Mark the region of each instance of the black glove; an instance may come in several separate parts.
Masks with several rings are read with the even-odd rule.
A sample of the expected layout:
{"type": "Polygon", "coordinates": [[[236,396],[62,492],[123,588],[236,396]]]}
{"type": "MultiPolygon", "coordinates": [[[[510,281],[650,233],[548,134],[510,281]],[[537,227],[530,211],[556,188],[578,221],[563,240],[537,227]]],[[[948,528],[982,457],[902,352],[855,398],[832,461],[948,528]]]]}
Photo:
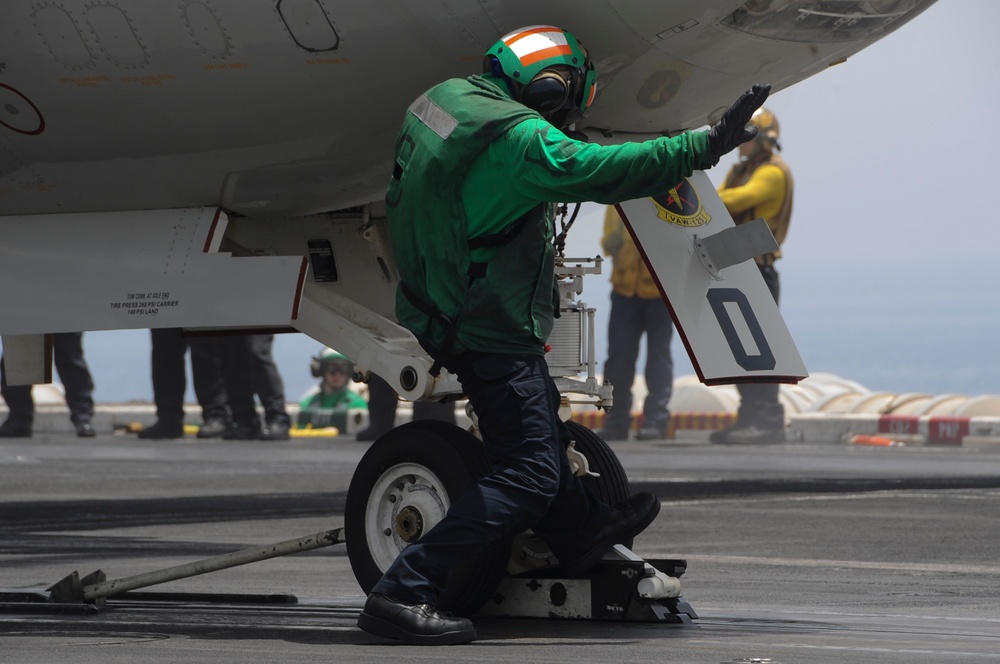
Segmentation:
{"type": "Polygon", "coordinates": [[[715,163],[722,156],[755,137],[758,131],[756,127],[747,125],[755,111],[761,106],[767,98],[771,88],[770,84],[763,85],[757,84],[747,91],[728,109],[724,112],[720,120],[710,128],[708,135],[711,155],[716,158],[715,163]]]}

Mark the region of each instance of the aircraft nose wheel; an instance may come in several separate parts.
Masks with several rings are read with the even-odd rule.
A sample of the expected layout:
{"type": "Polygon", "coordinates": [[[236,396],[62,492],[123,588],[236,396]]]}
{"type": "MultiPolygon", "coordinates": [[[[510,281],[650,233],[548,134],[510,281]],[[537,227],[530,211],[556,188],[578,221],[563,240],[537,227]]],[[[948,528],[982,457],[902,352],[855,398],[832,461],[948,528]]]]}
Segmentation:
{"type": "MultiPolygon", "coordinates": [[[[374,442],[357,466],[349,488],[345,511],[348,555],[355,575],[363,591],[368,594],[401,551],[431,529],[443,518],[454,499],[491,469],[482,442],[469,432],[450,424],[433,421],[416,421],[397,427],[374,442]]],[[[510,541],[492,547],[457,568],[440,600],[441,608],[459,615],[472,615],[493,596],[507,571],[511,555],[510,541]]],[[[586,456],[598,477],[585,477],[584,481],[599,499],[612,505],[630,496],[627,477],[618,459],[602,439],[591,431],[570,421],[568,427],[578,450],[586,456]]]]}
{"type": "MultiPolygon", "coordinates": [[[[432,421],[417,421],[397,427],[374,442],[355,470],[348,492],[345,513],[348,553],[353,571],[363,591],[368,593],[400,552],[431,529],[443,518],[454,499],[491,469],[481,441],[466,430],[447,423],[432,421]]],[[[471,615],[493,595],[503,576],[510,553],[509,542],[488,550],[458,567],[439,601],[442,609],[461,615],[471,615]]]]}

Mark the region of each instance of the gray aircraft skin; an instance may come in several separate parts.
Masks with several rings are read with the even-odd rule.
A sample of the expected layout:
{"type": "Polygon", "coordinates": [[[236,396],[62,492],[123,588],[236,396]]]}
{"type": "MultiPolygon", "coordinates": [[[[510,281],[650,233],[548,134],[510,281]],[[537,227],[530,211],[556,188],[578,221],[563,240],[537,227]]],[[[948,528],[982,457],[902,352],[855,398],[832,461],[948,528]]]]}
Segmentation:
{"type": "Polygon", "coordinates": [[[173,3],[8,0],[0,8],[0,181],[0,334],[6,338],[8,377],[22,383],[47,381],[42,335],[55,332],[166,327],[296,329],[354,358],[362,372],[382,375],[410,401],[453,392],[456,386],[426,379],[426,358],[408,333],[394,324],[395,269],[387,242],[382,198],[391,172],[393,140],[407,107],[422,91],[445,78],[478,73],[487,48],[513,29],[542,24],[562,26],[583,40],[599,73],[595,102],[576,127],[595,141],[621,143],[710,125],[746,88],[768,82],[774,93],[836,65],[919,16],[934,0],[773,1],[769,0],[547,2],[446,0],[431,7],[395,0],[332,4],[322,0],[191,0],[173,3]]]}
{"type": "Polygon", "coordinates": [[[578,128],[608,141],[676,132],[709,124],[752,83],[772,83],[774,93],[840,62],[904,25],[932,4],[933,0],[850,1],[834,3],[812,0],[790,2],[714,0],[548,2],[445,0],[432,6],[392,0],[333,4],[316,0],[189,0],[173,3],[6,0],[0,10],[0,233],[6,216],[217,207],[245,216],[292,217],[340,210],[381,200],[391,171],[393,141],[406,108],[422,91],[443,79],[480,72],[483,53],[502,36],[525,25],[548,24],[568,29],[587,46],[600,76],[594,104],[578,128]]]}

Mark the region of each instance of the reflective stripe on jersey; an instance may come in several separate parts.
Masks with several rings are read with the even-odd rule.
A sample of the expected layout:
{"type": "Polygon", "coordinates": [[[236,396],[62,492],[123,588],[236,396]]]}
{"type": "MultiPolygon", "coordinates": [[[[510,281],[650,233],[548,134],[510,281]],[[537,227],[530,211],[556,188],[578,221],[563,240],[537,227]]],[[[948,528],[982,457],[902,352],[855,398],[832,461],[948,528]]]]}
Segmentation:
{"type": "Polygon", "coordinates": [[[459,124],[457,120],[425,95],[421,96],[411,104],[409,111],[428,127],[443,139],[447,139],[459,124]]]}

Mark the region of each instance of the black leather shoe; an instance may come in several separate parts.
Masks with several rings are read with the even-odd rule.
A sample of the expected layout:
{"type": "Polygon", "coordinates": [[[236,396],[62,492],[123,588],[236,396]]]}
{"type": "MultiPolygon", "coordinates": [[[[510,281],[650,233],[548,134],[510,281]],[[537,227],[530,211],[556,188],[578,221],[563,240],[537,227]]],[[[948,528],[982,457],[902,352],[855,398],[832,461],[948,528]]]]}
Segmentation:
{"type": "Polygon", "coordinates": [[[221,437],[225,440],[258,440],[261,436],[261,430],[260,423],[246,423],[242,424],[236,423],[231,423],[221,437]]]}
{"type": "Polygon", "coordinates": [[[76,425],[76,436],[82,438],[91,438],[96,436],[96,433],[90,421],[81,422],[76,425]]]}
{"type": "Polygon", "coordinates": [[[413,645],[446,645],[467,643],[476,639],[476,631],[470,620],[453,616],[449,613],[443,612],[428,604],[408,604],[394,600],[382,594],[374,593],[368,597],[365,607],[358,620],[358,626],[365,631],[385,638],[396,639],[413,645]]]}
{"type": "Polygon", "coordinates": [[[287,422],[275,421],[266,425],[262,432],[260,437],[262,440],[277,441],[290,440],[290,426],[287,422]]]}
{"type": "Polygon", "coordinates": [[[28,438],[32,437],[32,429],[31,425],[19,424],[8,419],[0,427],[0,438],[28,438]]]}
{"type": "Polygon", "coordinates": [[[636,440],[640,441],[659,440],[663,440],[666,438],[665,427],[661,428],[657,427],[642,427],[636,434],[636,440]]]}
{"type": "Polygon", "coordinates": [[[617,544],[631,540],[651,524],[660,511],[660,502],[652,493],[642,492],[632,496],[612,509],[610,518],[603,528],[597,533],[589,549],[579,556],[561,564],[563,572],[569,576],[578,576],[584,574],[596,565],[608,550],[617,544]]]}
{"type": "Polygon", "coordinates": [[[720,444],[728,442],[727,439],[730,433],[744,425],[735,424],[723,429],[712,431],[709,435],[709,442],[720,444]]]}
{"type": "Polygon", "coordinates": [[[160,440],[164,440],[181,438],[184,436],[183,423],[166,423],[162,421],[157,421],[156,423],[139,431],[137,435],[139,439],[160,440]]]}
{"type": "Polygon", "coordinates": [[[731,444],[744,444],[748,445],[759,444],[776,444],[786,442],[786,434],[783,428],[774,428],[766,429],[752,425],[728,432],[725,442],[731,444]]]}
{"type": "Polygon", "coordinates": [[[216,438],[221,437],[228,427],[228,422],[221,419],[209,419],[200,427],[197,434],[197,438],[201,439],[216,438]]]}

